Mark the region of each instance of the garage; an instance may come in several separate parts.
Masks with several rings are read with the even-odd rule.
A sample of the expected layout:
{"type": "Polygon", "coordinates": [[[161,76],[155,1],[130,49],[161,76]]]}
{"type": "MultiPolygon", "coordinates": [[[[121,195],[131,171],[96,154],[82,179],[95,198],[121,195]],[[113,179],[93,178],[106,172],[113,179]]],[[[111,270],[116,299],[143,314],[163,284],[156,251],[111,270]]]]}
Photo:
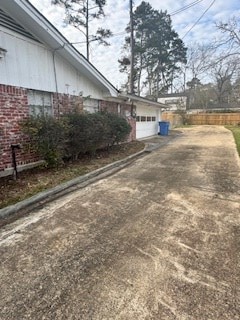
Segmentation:
{"type": "Polygon", "coordinates": [[[165,107],[165,105],[152,101],[142,98],[141,97],[141,101],[133,101],[136,106],[136,138],[139,139],[149,137],[158,134],[159,129],[158,128],[158,123],[161,119],[161,108],[165,107]]]}
{"type": "Polygon", "coordinates": [[[161,109],[165,109],[167,105],[157,102],[138,96],[131,94],[119,94],[118,99],[119,101],[123,101],[133,106],[134,113],[134,117],[136,120],[136,139],[141,139],[153,136],[158,134],[159,129],[158,128],[158,124],[161,119],[161,109]]]}
{"type": "Polygon", "coordinates": [[[136,114],[137,112],[136,121],[136,139],[143,138],[155,135],[158,133],[158,122],[160,119],[160,109],[153,107],[139,106],[139,104],[136,108],[136,114]]]}

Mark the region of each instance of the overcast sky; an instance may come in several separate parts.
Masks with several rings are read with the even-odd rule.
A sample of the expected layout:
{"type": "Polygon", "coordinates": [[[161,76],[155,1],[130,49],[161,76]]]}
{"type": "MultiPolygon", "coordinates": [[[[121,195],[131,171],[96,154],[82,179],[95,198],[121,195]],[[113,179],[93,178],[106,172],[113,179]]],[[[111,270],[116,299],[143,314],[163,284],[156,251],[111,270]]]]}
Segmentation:
{"type": "MultiPolygon", "coordinates": [[[[215,25],[216,21],[226,21],[234,15],[240,17],[240,0],[155,0],[149,0],[149,2],[154,9],[165,10],[170,14],[190,4],[197,2],[197,4],[186,10],[176,14],[172,15],[172,23],[175,30],[183,40],[186,46],[190,45],[194,42],[208,42],[218,35],[215,25]],[[193,28],[193,26],[205,11],[206,12],[198,23],[193,28]]],[[[90,58],[92,64],[118,89],[125,80],[125,76],[119,72],[119,65],[118,60],[121,56],[122,48],[124,41],[125,35],[124,31],[129,21],[129,0],[106,0],[107,4],[104,9],[105,13],[105,18],[97,22],[94,22],[94,27],[100,26],[111,29],[114,35],[110,40],[111,46],[101,46],[91,43],[90,58]]],[[[64,9],[51,5],[51,0],[29,0],[70,42],[77,42],[83,40],[81,33],[73,27],[70,26],[66,27],[63,22],[64,13],[64,9]]],[[[74,45],[85,56],[85,44],[74,45]]],[[[134,0],[134,8],[138,6],[142,1],[134,0]]]]}

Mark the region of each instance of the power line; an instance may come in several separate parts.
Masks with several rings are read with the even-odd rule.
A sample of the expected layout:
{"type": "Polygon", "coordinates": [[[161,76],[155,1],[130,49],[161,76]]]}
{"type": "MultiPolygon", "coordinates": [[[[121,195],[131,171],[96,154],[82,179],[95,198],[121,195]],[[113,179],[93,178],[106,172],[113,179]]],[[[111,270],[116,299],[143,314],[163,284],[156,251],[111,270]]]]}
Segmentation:
{"type": "Polygon", "coordinates": [[[199,3],[203,1],[204,0],[195,0],[195,1],[181,8],[176,10],[171,13],[170,12],[170,16],[172,16],[182,12],[185,11],[193,6],[194,6],[199,3]]]}
{"type": "MultiPolygon", "coordinates": [[[[204,0],[195,0],[195,1],[183,7],[176,10],[171,13],[170,12],[170,16],[172,16],[187,10],[188,9],[197,4],[203,1],[204,0]]],[[[126,31],[122,31],[117,33],[112,34],[112,36],[110,37],[114,37],[123,35],[127,33],[126,31]]],[[[71,44],[81,44],[85,43],[85,41],[82,41],[78,42],[71,42],[71,44]]],[[[96,41],[94,40],[93,40],[91,41],[96,41]]]]}
{"type": "Polygon", "coordinates": [[[208,7],[203,13],[192,26],[184,35],[182,38],[183,40],[189,32],[194,28],[203,17],[213,5],[216,0],[213,0],[209,6],[208,7]]]}
{"type": "MultiPolygon", "coordinates": [[[[204,0],[195,0],[195,1],[177,10],[172,12],[171,14],[170,12],[170,16],[172,16],[182,12],[199,3],[203,1],[204,0]]],[[[126,34],[126,31],[123,31],[118,33],[112,34],[112,37],[118,36],[126,34]]]]}
{"type": "MultiPolygon", "coordinates": [[[[190,8],[203,1],[204,0],[195,0],[195,1],[183,7],[176,10],[169,14],[171,16],[178,14],[189,9],[190,8]]],[[[182,39],[190,32],[201,19],[211,7],[214,3],[217,0],[214,0],[210,5],[204,12],[200,17],[194,24],[187,32],[183,37],[182,39]]],[[[112,34],[111,38],[112,37],[114,37],[123,35],[127,33],[126,31],[122,31],[117,33],[112,34]]],[[[77,42],[71,42],[72,45],[79,44],[85,44],[85,41],[81,41],[77,42]]],[[[97,40],[93,40],[90,42],[98,40],[96,39],[97,40]]]]}
{"type": "MultiPolygon", "coordinates": [[[[203,1],[204,0],[195,0],[195,1],[183,7],[176,10],[169,14],[171,16],[175,15],[184,11],[185,11],[193,6],[194,6],[199,3],[203,1]]],[[[123,31],[118,33],[112,35],[112,36],[116,36],[125,34],[126,32],[127,31],[123,31]]]]}

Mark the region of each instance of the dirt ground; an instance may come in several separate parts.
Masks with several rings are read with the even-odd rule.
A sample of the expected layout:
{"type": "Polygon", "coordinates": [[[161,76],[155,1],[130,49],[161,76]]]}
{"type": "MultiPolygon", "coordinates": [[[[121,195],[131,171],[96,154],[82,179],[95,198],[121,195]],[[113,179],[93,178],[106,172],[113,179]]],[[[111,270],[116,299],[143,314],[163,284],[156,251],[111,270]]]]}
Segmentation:
{"type": "Polygon", "coordinates": [[[231,131],[219,126],[201,126],[183,129],[180,137],[143,158],[109,178],[100,181],[51,203],[42,209],[34,212],[29,216],[4,227],[0,232],[0,320],[41,319],[79,319],[160,320],[168,319],[191,320],[239,320],[240,308],[240,165],[231,131]]]}
{"type": "MultiPolygon", "coordinates": [[[[90,172],[140,151],[145,147],[144,143],[137,141],[132,141],[132,142],[116,145],[107,150],[98,150],[94,156],[84,155],[76,161],[63,164],[57,168],[47,168],[43,166],[24,171],[18,173],[18,178],[15,182],[11,176],[0,178],[0,209],[30,197],[37,193],[48,189],[67,181],[90,172]]],[[[0,225],[1,227],[1,220],[0,225]]]]}

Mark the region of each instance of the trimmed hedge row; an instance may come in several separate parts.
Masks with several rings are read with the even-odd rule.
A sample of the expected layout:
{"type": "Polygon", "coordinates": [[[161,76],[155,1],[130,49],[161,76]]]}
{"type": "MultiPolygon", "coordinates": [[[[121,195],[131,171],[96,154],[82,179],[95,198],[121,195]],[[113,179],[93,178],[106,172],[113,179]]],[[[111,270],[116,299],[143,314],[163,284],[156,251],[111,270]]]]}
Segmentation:
{"type": "Polygon", "coordinates": [[[21,122],[22,131],[30,137],[30,146],[41,155],[49,167],[57,166],[66,159],[71,159],[76,160],[83,154],[87,153],[94,154],[96,150],[112,146],[117,143],[125,141],[131,131],[131,127],[128,123],[126,119],[115,114],[106,112],[99,112],[95,113],[73,113],[65,115],[60,119],[57,119],[46,115],[35,117],[30,117],[22,123],[21,122]]]}

